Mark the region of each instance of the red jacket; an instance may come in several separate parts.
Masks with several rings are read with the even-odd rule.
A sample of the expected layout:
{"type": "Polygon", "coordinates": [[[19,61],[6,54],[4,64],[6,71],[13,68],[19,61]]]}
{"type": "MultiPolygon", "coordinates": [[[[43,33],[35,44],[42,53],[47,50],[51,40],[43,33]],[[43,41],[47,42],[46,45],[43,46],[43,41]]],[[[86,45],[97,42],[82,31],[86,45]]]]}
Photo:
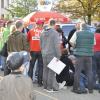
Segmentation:
{"type": "Polygon", "coordinates": [[[100,33],[95,33],[96,45],[94,47],[94,52],[99,51],[100,51],[100,33]]]}
{"type": "Polygon", "coordinates": [[[40,44],[40,34],[42,30],[43,29],[37,28],[30,30],[27,35],[27,38],[29,42],[30,47],[30,51],[41,51],[40,44]]]}

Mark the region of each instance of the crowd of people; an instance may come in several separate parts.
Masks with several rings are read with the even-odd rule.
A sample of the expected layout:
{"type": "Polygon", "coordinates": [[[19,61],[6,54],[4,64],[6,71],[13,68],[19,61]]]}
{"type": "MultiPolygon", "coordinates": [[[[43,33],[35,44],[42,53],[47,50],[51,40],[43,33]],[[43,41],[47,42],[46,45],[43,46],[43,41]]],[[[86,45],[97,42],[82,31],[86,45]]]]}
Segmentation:
{"type": "Polygon", "coordinates": [[[84,23],[77,24],[75,29],[70,32],[67,40],[62,30],[59,26],[56,26],[56,21],[50,18],[49,23],[45,25],[43,20],[37,20],[35,27],[34,27],[30,29],[28,28],[28,24],[23,22],[22,20],[19,20],[15,22],[11,21],[7,21],[5,29],[4,27],[0,28],[0,69],[4,71],[4,75],[5,75],[4,79],[1,81],[0,86],[0,96],[3,98],[0,100],[6,100],[5,97],[9,100],[12,100],[16,98],[16,100],[35,100],[35,96],[32,96],[32,81],[34,85],[34,73],[36,77],[37,75],[37,80],[35,80],[37,82],[38,87],[43,87],[48,92],[54,92],[64,88],[67,86],[73,86],[72,92],[80,94],[85,93],[93,93],[93,90],[96,89],[100,92],[100,26],[98,26],[95,33],[91,32],[88,28],[88,25],[84,23]],[[66,66],[62,72],[58,75],[52,70],[47,67],[47,66],[54,57],[56,57],[62,61],[66,66]],[[9,96],[11,93],[15,94],[11,97],[9,97],[9,96]],[[4,93],[8,91],[9,94],[4,93]],[[67,45],[70,47],[66,48],[66,46],[67,45]],[[21,92],[21,96],[19,98],[19,96],[21,92]],[[72,48],[74,49],[69,49],[72,48]]]}

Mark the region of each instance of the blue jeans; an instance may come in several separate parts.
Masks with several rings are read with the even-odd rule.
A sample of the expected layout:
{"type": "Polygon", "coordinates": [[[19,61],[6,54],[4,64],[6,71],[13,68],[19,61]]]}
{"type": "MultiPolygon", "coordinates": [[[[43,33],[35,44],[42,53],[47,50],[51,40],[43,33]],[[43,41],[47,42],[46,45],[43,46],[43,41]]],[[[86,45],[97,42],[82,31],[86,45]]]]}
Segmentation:
{"type": "Polygon", "coordinates": [[[28,74],[30,63],[30,57],[29,53],[25,51],[21,51],[20,54],[24,56],[23,66],[25,67],[23,74],[23,75],[28,76],[28,74]]]}
{"type": "Polygon", "coordinates": [[[87,80],[86,74],[85,76],[82,72],[81,74],[80,77],[80,89],[84,90],[87,86],[88,82],[87,84],[88,81],[87,80]]]}
{"type": "MultiPolygon", "coordinates": [[[[80,89],[84,90],[87,86],[88,82],[87,76],[82,73],[81,72],[80,83],[80,89]]],[[[94,84],[94,89],[95,89],[99,90],[100,88],[100,83],[96,83],[96,81],[94,80],[92,81],[96,84],[94,84]]]]}
{"type": "Polygon", "coordinates": [[[0,68],[3,69],[5,68],[6,61],[6,57],[0,55],[0,65],[1,67],[0,68]]]}

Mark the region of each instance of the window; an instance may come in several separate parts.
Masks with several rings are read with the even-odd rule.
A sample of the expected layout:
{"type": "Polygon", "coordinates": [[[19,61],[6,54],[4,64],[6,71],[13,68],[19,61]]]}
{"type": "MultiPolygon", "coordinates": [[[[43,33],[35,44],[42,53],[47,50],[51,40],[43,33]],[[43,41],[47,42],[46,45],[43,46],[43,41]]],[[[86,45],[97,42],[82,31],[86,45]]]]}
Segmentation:
{"type": "Polygon", "coordinates": [[[4,8],[4,0],[1,0],[1,8],[4,8]]]}
{"type": "Polygon", "coordinates": [[[68,36],[70,31],[75,28],[75,25],[64,25],[66,26],[62,26],[62,30],[63,30],[65,36],[68,36]]]}
{"type": "Polygon", "coordinates": [[[9,6],[9,0],[7,0],[7,6],[9,6]]]}

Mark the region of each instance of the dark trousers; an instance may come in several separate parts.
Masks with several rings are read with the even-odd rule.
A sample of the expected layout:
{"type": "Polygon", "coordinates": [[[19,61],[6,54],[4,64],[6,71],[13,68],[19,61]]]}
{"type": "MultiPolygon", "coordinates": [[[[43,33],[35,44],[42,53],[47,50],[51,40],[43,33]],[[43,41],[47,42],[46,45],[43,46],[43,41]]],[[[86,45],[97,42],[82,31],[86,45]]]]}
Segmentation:
{"type": "Polygon", "coordinates": [[[94,78],[94,79],[96,83],[96,74],[99,80],[99,84],[100,82],[100,52],[95,52],[93,58],[93,72],[94,76],[93,74],[94,78]]]}
{"type": "Polygon", "coordinates": [[[75,69],[74,82],[73,88],[74,90],[80,88],[80,77],[82,69],[84,70],[87,76],[88,80],[88,89],[91,90],[93,89],[93,79],[92,66],[92,57],[84,56],[76,56],[77,60],[76,62],[75,69]]]}
{"type": "Polygon", "coordinates": [[[30,53],[32,58],[31,60],[29,69],[28,74],[31,78],[32,80],[33,76],[33,70],[36,60],[38,60],[38,67],[37,65],[38,69],[38,84],[42,84],[43,70],[43,61],[41,52],[32,52],[30,53]]]}

